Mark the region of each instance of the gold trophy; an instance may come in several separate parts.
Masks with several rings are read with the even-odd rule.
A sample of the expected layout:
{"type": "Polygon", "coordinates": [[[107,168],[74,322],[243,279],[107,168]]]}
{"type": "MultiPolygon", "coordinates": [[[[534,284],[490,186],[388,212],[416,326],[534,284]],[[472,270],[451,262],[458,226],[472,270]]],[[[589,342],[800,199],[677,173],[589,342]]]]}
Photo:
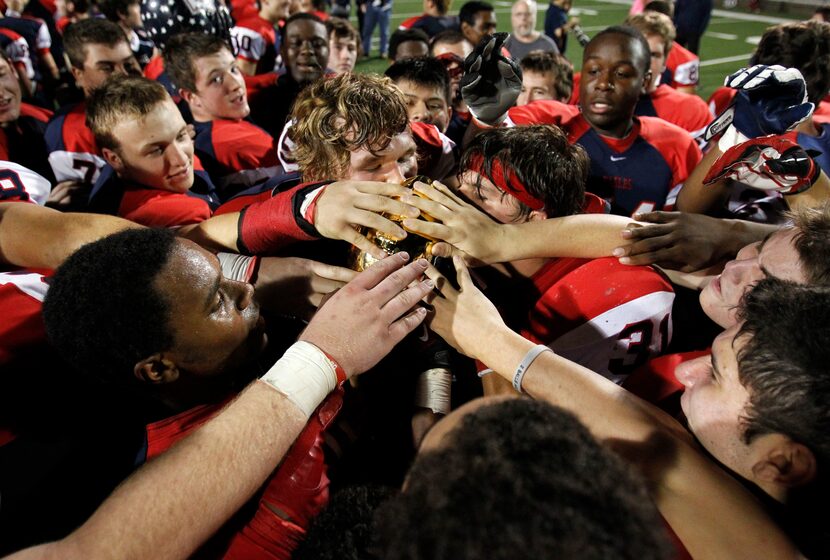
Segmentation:
{"type": "MultiPolygon", "coordinates": [[[[407,236],[402,239],[397,239],[381,232],[365,227],[360,227],[359,232],[364,235],[374,244],[390,254],[406,251],[410,256],[411,261],[421,258],[425,258],[433,263],[434,258],[431,253],[432,247],[436,240],[427,238],[407,230],[407,236]]],[[[370,254],[353,246],[350,251],[347,265],[355,271],[363,271],[379,260],[370,254]]],[[[416,181],[432,185],[432,179],[419,175],[402,181],[401,185],[411,189],[416,181]]],[[[385,217],[398,224],[403,228],[402,221],[406,218],[402,216],[390,214],[384,214],[385,217]]],[[[430,221],[436,221],[430,216],[422,213],[418,219],[430,221]]],[[[421,196],[419,195],[413,191],[416,196],[421,196]]]]}

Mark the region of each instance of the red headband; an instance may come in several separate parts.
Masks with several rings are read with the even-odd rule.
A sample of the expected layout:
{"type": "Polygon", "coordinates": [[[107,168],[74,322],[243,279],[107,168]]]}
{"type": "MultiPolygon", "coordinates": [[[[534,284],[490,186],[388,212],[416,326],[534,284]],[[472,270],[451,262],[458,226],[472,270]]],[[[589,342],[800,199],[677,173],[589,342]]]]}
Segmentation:
{"type": "Polygon", "coordinates": [[[497,188],[517,199],[533,210],[540,210],[544,208],[544,202],[528,192],[522,183],[510,170],[506,170],[498,158],[494,158],[491,163],[491,172],[489,176],[483,173],[484,163],[483,155],[477,154],[470,158],[468,169],[482,176],[490,179],[497,188]]]}

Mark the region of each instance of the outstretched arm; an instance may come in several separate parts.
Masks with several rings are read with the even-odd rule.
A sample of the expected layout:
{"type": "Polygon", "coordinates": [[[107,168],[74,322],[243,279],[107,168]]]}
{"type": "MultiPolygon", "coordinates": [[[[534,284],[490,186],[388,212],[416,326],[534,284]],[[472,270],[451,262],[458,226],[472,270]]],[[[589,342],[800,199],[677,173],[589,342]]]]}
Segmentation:
{"type": "Polygon", "coordinates": [[[439,222],[409,219],[403,221],[404,228],[427,237],[446,242],[437,244],[433,250],[434,254],[445,257],[457,252],[473,263],[487,264],[539,257],[561,257],[594,258],[612,255],[614,249],[625,243],[621,233],[627,226],[637,223],[628,218],[601,214],[577,215],[519,224],[500,224],[458,196],[445,186],[435,182],[432,186],[417,182],[413,188],[424,197],[408,196],[401,199],[439,222]]]}
{"type": "Polygon", "coordinates": [[[269,199],[251,204],[242,211],[213,217],[201,223],[180,228],[178,233],[213,251],[247,252],[251,254],[271,254],[293,241],[313,239],[317,236],[345,241],[380,258],[384,255],[354,226],[372,228],[397,237],[404,237],[407,233],[383,214],[392,214],[416,218],[418,210],[397,200],[410,192],[407,188],[396,184],[362,181],[337,181],[321,187],[321,194],[317,194],[316,186],[302,186],[280,193],[269,199]]]}
{"type": "MultiPolygon", "coordinates": [[[[599,375],[548,351],[540,353],[526,370],[520,387],[530,395],[566,409],[573,413],[598,437],[641,471],[650,484],[652,495],[662,514],[693,557],[730,558],[799,558],[798,551],[765,513],[758,503],[741,485],[705,456],[693,439],[674,419],[599,375]]],[[[429,271],[444,296],[432,300],[436,312],[430,326],[458,350],[485,363],[505,380],[513,381],[517,367],[535,345],[506,327],[495,308],[474,285],[462,260],[455,258],[460,292],[434,271],[429,271]]]]}
{"type": "Polygon", "coordinates": [[[217,416],[155,460],[148,463],[117,488],[84,525],[63,540],[22,551],[10,557],[16,560],[114,558],[112,559],[187,558],[252,495],[281,460],[315,408],[326,396],[325,386],[334,387],[339,380],[321,349],[338,362],[347,378],[359,374],[375,364],[424,319],[424,310],[409,311],[432,287],[431,283],[417,281],[427,268],[424,260],[407,265],[404,253],[383,260],[361,274],[324,304],[299,339],[313,346],[311,360],[298,377],[296,353],[293,362],[282,359],[259,381],[255,382],[217,416]]]}
{"type": "Polygon", "coordinates": [[[65,213],[32,204],[17,202],[1,202],[0,207],[0,262],[28,268],[56,268],[70,255],[83,245],[124,229],[142,226],[121,218],[105,215],[82,213],[65,213]]]}

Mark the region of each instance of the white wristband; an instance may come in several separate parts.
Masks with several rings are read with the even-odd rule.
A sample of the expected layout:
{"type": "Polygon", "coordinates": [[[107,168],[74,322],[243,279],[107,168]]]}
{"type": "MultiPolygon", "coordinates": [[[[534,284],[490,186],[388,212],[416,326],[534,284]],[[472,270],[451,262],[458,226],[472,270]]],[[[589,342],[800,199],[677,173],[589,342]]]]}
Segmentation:
{"type": "Polygon", "coordinates": [[[514,374],[512,382],[514,388],[517,392],[522,393],[522,380],[527,370],[538,356],[543,352],[548,351],[553,352],[550,348],[544,345],[536,345],[528,351],[514,374]]]}
{"type": "Polygon", "coordinates": [[[248,282],[251,278],[256,261],[256,257],[242,255],[234,253],[218,252],[217,256],[224,277],[230,279],[243,282],[248,282]]]}
{"type": "Polygon", "coordinates": [[[326,397],[337,385],[336,367],[329,359],[324,352],[312,344],[304,341],[299,341],[292,345],[285,353],[260,380],[270,385],[289,399],[309,417],[326,397]]]}

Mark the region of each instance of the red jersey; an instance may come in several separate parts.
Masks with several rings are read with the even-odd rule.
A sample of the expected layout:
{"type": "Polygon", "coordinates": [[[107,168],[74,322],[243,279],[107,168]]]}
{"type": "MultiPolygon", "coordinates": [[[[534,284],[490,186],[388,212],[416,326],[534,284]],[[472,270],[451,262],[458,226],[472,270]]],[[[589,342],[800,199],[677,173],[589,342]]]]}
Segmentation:
{"type": "Polygon", "coordinates": [[[273,137],[252,123],[242,120],[217,119],[209,122],[195,122],[196,136],[194,143],[196,152],[209,175],[213,178],[221,199],[225,200],[245,189],[265,181],[276,173],[279,162],[276,143],[273,137]]]}
{"type": "Polygon", "coordinates": [[[237,57],[248,61],[257,63],[256,74],[260,74],[274,71],[280,65],[279,54],[279,40],[276,27],[269,21],[264,19],[257,13],[238,20],[236,24],[231,30],[231,38],[236,49],[237,57]]]}
{"type": "Polygon", "coordinates": [[[615,257],[590,260],[566,258],[551,260],[531,278],[534,290],[539,296],[528,314],[527,321],[520,332],[527,339],[550,346],[556,353],[588,368],[618,383],[647,360],[665,351],[671,336],[671,311],[674,293],[670,283],[652,268],[621,265],[615,257]]]}
{"type": "Polygon", "coordinates": [[[607,200],[615,214],[626,215],[672,207],[676,193],[703,155],[689,132],[655,117],[635,117],[631,131],[625,138],[619,139],[603,136],[596,132],[584,117],[578,107],[554,101],[537,101],[526,106],[510,108],[506,125],[552,124],[559,126],[567,134],[570,141],[582,145],[590,157],[590,169],[587,190],[607,200]]]}
{"type": "Polygon", "coordinates": [[[49,155],[49,162],[57,182],[70,180],[90,184],[94,184],[106,162],[101,156],[93,133],[86,124],[85,113],[85,102],[81,102],[59,111],[52,119],[47,126],[45,134],[46,144],[49,155]]]}
{"type": "Polygon", "coordinates": [[[697,85],[699,81],[699,77],[700,61],[699,57],[678,43],[674,42],[666,60],[666,70],[663,76],[662,82],[673,88],[693,86],[697,85]]]}
{"type": "Polygon", "coordinates": [[[655,116],[659,118],[682,128],[696,138],[700,136],[713,119],[706,102],[696,95],[686,94],[661,83],[649,96],[642,96],[635,109],[635,114],[639,116],[655,116]]]}
{"type": "Polygon", "coordinates": [[[0,307],[2,311],[3,321],[0,321],[0,365],[10,363],[18,350],[45,342],[45,329],[41,315],[41,309],[48,287],[44,275],[36,272],[21,270],[9,272],[0,272],[0,307]]]}
{"type": "MultiPolygon", "coordinates": [[[[343,391],[339,388],[319,406],[281,463],[265,483],[259,505],[254,515],[242,520],[235,518],[232,522],[245,523],[231,538],[221,557],[228,559],[257,558],[289,560],[293,551],[302,540],[309,522],[327,504],[329,482],[322,446],[322,435],[342,407],[343,391]],[[290,517],[291,521],[281,518],[265,504],[275,507],[290,517]]],[[[192,432],[220,411],[223,404],[200,406],[173,417],[147,426],[147,460],[152,459],[192,432]]]]}

